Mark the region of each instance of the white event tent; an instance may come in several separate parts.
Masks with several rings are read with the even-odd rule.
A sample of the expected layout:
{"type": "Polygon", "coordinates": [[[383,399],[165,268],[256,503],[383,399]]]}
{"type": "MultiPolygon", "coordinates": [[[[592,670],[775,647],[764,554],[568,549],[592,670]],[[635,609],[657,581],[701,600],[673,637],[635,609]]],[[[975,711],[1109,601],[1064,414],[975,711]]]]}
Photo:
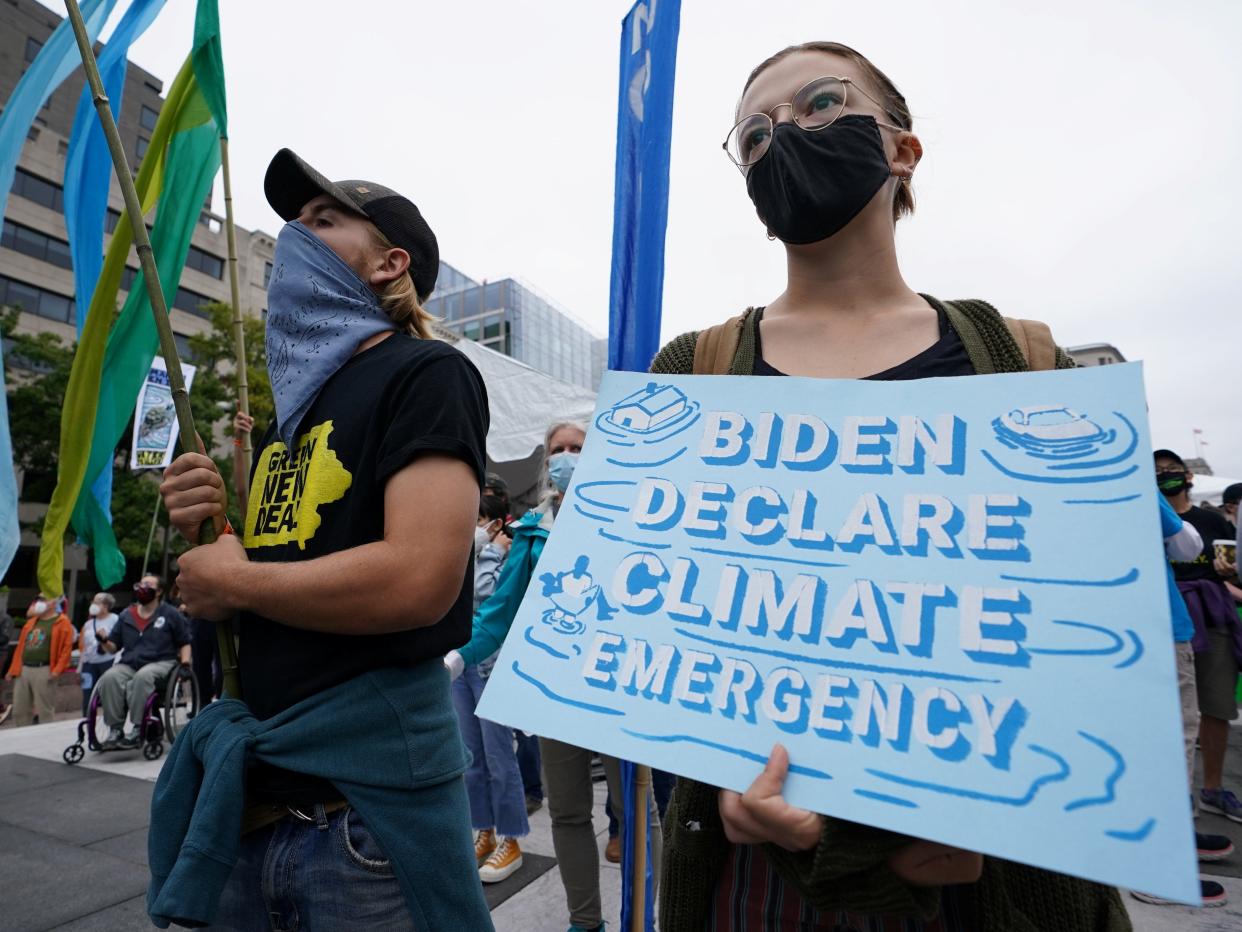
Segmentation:
{"type": "Polygon", "coordinates": [[[490,412],[490,426],[486,441],[489,471],[496,472],[508,483],[516,516],[522,512],[519,503],[528,507],[538,500],[543,458],[543,442],[546,429],[553,422],[569,420],[587,424],[595,407],[596,393],[586,388],[554,378],[512,358],[468,340],[460,340],[454,345],[473,362],[480,372],[487,388],[490,412]]]}

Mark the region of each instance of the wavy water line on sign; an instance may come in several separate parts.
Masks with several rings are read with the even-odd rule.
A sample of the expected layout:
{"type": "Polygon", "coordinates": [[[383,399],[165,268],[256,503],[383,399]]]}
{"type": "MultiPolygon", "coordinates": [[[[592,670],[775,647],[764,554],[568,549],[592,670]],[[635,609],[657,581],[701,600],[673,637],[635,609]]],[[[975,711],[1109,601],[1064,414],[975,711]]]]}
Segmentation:
{"type": "Polygon", "coordinates": [[[1059,754],[1033,744],[1028,746],[1029,750],[1049,758],[1058,764],[1058,772],[1044,775],[1035,779],[1026,793],[1021,796],[1006,796],[914,779],[868,767],[867,773],[882,779],[912,788],[987,802],[1018,807],[1029,805],[1043,786],[1067,779],[1071,773],[1070,765],[1059,754]]]}
{"type": "Polygon", "coordinates": [[[1046,585],[1059,585],[1083,587],[1116,587],[1130,584],[1138,580],[1140,574],[1138,568],[1134,567],[1124,575],[1116,578],[1101,580],[1067,579],[1027,577],[1005,574],[1000,575],[1002,579],[1007,581],[1046,585]]]}
{"type": "Polygon", "coordinates": [[[1105,781],[1103,795],[1079,799],[1066,804],[1064,809],[1068,812],[1087,807],[1110,804],[1116,800],[1115,787],[1126,771],[1126,764],[1123,756],[1111,745],[1102,739],[1080,730],[1078,734],[1083,738],[1100,748],[1112,759],[1114,766],[1113,771],[1105,781]]]}
{"type": "Polygon", "coordinates": [[[1124,478],[1133,474],[1139,469],[1137,464],[1119,472],[1102,475],[1069,477],[1044,476],[1022,473],[1004,466],[988,450],[980,450],[981,455],[997,470],[1008,477],[1022,480],[1052,484],[1078,484],[1106,482],[1124,478]]]}
{"type": "Polygon", "coordinates": [[[877,792],[856,788],[853,792],[858,796],[907,808],[919,808],[919,805],[913,801],[877,792]]]}
{"type": "Polygon", "coordinates": [[[821,568],[840,568],[849,566],[849,564],[830,562],[805,560],[801,559],[761,554],[751,553],[699,546],[691,546],[692,551],[713,555],[755,560],[757,562],[777,562],[821,568]]]}
{"type": "Polygon", "coordinates": [[[1124,661],[1115,665],[1114,669],[1123,669],[1133,665],[1143,656],[1145,651],[1143,643],[1136,632],[1132,629],[1126,629],[1126,633],[1130,638],[1135,648],[1134,653],[1124,661]]]}
{"type": "Polygon", "coordinates": [[[625,716],[622,711],[567,698],[554,692],[536,678],[521,669],[517,660],[511,665],[515,674],[533,685],[548,698],[556,702],[585,710],[613,716],[625,716]]]}
{"type": "Polygon", "coordinates": [[[1157,822],[1154,818],[1150,818],[1142,825],[1136,829],[1127,831],[1123,830],[1108,830],[1103,833],[1107,836],[1121,841],[1132,842],[1140,842],[1145,840],[1151,832],[1157,822]]]}
{"type": "Polygon", "coordinates": [[[544,642],[539,640],[533,636],[534,626],[528,626],[525,631],[524,636],[525,640],[532,645],[541,649],[555,658],[566,660],[570,659],[569,655],[561,652],[544,642]]]}
{"type": "Polygon", "coordinates": [[[1097,505],[1107,505],[1124,503],[1142,498],[1142,493],[1136,493],[1131,495],[1108,499],[1073,499],[1063,500],[1063,504],[1069,504],[1076,505],[1080,504],[1097,505]]]}
{"type": "MultiPolygon", "coordinates": [[[[686,742],[710,748],[735,755],[762,764],[767,764],[767,757],[757,753],[689,735],[653,735],[622,728],[623,732],[633,737],[643,740],[664,743],[673,743],[686,742]]],[[[825,772],[790,763],[788,772],[825,780],[835,779],[825,772]]]]}
{"type": "Polygon", "coordinates": [[[574,494],[576,498],[580,499],[589,506],[610,511],[625,512],[629,510],[627,507],[593,499],[587,495],[585,491],[606,486],[623,486],[636,487],[637,483],[630,480],[599,480],[580,484],[574,487],[574,494]]]}
{"type": "Polygon", "coordinates": [[[667,543],[656,543],[634,540],[610,533],[602,528],[597,528],[597,533],[602,537],[608,540],[621,543],[658,550],[671,548],[672,545],[667,543]]]}
{"type": "Polygon", "coordinates": [[[573,508],[581,515],[591,520],[597,521],[610,524],[614,523],[615,519],[611,517],[594,514],[585,510],[575,502],[573,508]]]}
{"type": "Polygon", "coordinates": [[[1120,652],[1125,643],[1123,638],[1116,632],[1102,626],[1087,623],[1068,620],[1053,620],[1051,624],[1080,628],[1095,631],[1103,634],[1113,642],[1108,647],[1090,648],[1055,648],[1025,647],[1029,653],[1039,655],[1064,656],[1097,656],[1114,654],[1120,652]]]}
{"type": "Polygon", "coordinates": [[[631,462],[618,460],[611,458],[605,459],[609,464],[625,468],[653,468],[663,466],[677,459],[683,454],[687,452],[688,447],[683,447],[666,458],[658,461],[650,462],[631,462]]]}

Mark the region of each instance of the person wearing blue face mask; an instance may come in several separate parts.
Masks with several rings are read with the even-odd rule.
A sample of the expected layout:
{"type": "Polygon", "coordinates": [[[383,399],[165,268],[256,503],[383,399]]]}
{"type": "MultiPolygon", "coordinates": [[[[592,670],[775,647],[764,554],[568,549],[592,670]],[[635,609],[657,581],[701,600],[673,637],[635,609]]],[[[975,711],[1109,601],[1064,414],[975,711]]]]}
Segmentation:
{"type": "Polygon", "coordinates": [[[221,537],[180,557],[180,590],[191,614],[214,621],[237,617],[241,694],[207,705],[173,746],[153,798],[148,912],[155,922],[244,930],[289,926],[379,930],[492,929],[473,856],[463,774],[467,763],[441,658],[469,639],[473,589],[473,539],[484,473],[488,406],[482,377],[464,355],[430,335],[423,305],[435,286],[439,265],[437,239],[415,205],[397,192],[370,181],[331,182],[287,149],[279,151],[268,168],[264,188],[270,204],[287,223],[278,237],[269,289],[266,351],[277,416],[256,444],[243,525],[235,536],[224,522],[225,484],[208,457],[184,454],[167,469],[162,491],[173,525],[193,543],[204,521],[213,521],[221,537]]]}
{"type": "MultiPolygon", "coordinates": [[[[470,643],[446,655],[444,663],[456,680],[468,667],[486,660],[501,648],[533,576],[542,550],[577,465],[586,434],[585,426],[575,421],[564,421],[551,424],[545,435],[545,492],[539,504],[514,524],[513,543],[493,595],[476,611],[470,643]]],[[[540,736],[539,744],[547,803],[552,822],[553,843],[566,896],[572,932],[603,929],[599,873],[599,852],[592,821],[594,802],[591,775],[591,751],[540,736]]],[[[601,755],[613,801],[622,800],[619,760],[601,755]]],[[[659,815],[651,797],[652,851],[654,868],[658,876],[660,857],[659,815]]],[[[625,821],[618,806],[617,817],[625,821]]]]}

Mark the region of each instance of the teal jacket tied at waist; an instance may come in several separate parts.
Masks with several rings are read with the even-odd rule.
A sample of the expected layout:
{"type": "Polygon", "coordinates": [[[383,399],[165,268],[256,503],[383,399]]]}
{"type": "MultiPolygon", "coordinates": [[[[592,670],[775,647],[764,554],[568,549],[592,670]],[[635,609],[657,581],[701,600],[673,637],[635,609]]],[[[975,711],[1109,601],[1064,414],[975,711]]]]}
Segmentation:
{"type": "Polygon", "coordinates": [[[151,880],[147,897],[147,911],[156,926],[204,926],[214,921],[219,898],[239,855],[247,764],[255,760],[331,781],[357,811],[391,861],[418,930],[428,932],[449,929],[489,930],[493,929],[478,877],[462,774],[468,762],[449,695],[447,674],[438,658],[411,668],[372,671],[305,700],[266,721],[259,721],[241,701],[227,699],[208,705],[177,738],[154,790],[148,843],[151,880]]]}

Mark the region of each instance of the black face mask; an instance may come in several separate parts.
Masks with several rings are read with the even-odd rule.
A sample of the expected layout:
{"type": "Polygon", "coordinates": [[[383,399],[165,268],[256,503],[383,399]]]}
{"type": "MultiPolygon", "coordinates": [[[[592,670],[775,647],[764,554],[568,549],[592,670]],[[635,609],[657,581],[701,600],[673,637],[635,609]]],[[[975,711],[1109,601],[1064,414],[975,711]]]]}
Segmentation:
{"type": "Polygon", "coordinates": [[[1169,497],[1175,496],[1191,486],[1184,471],[1163,471],[1157,473],[1156,478],[1158,488],[1161,493],[1169,497]]]}
{"type": "Polygon", "coordinates": [[[865,207],[892,174],[875,118],[862,115],[844,115],[822,130],[806,131],[791,122],[776,125],[768,151],[747,173],[747,190],[769,232],[787,244],[809,244],[827,239],[843,228],[865,207]]]}

